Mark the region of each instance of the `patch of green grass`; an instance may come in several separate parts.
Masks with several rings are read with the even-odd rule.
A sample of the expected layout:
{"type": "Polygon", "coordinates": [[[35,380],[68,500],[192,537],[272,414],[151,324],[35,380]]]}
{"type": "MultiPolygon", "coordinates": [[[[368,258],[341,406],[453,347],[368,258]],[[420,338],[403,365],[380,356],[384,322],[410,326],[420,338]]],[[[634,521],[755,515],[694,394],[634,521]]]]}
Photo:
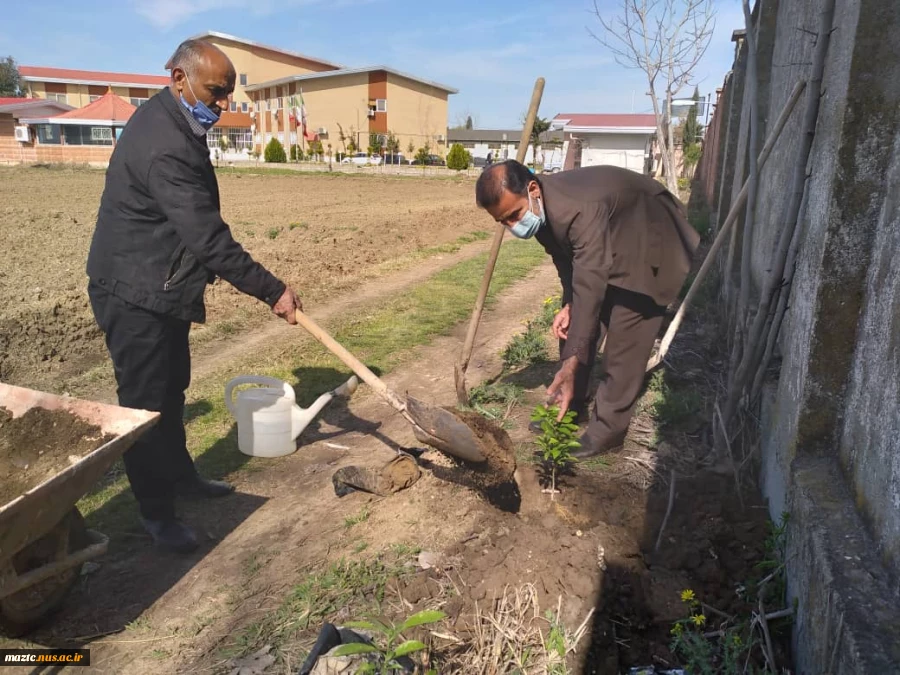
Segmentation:
{"type": "Polygon", "coordinates": [[[493,383],[483,383],[473,388],[469,393],[469,409],[493,421],[500,423],[502,427],[507,428],[511,425],[511,420],[508,419],[511,412],[516,406],[520,404],[524,396],[524,389],[520,386],[514,384],[499,382],[493,383]]]}
{"type": "Polygon", "coordinates": [[[388,548],[399,561],[413,556],[417,556],[422,550],[420,546],[411,544],[404,542],[392,543],[388,548]]]}
{"type": "Polygon", "coordinates": [[[654,373],[648,386],[647,403],[646,407],[661,427],[679,423],[689,416],[699,412],[703,404],[702,396],[697,391],[671,388],[665,380],[665,370],[660,370],[654,373]]]}
{"type": "Polygon", "coordinates": [[[403,568],[394,561],[386,561],[381,557],[365,561],[340,561],[323,570],[314,572],[288,592],[280,607],[257,621],[236,632],[231,642],[225,645],[221,651],[222,658],[236,657],[251,653],[266,643],[278,647],[303,635],[312,637],[311,632],[318,631],[323,621],[333,618],[338,611],[346,611],[354,615],[379,614],[388,581],[403,575],[403,568]]]}
{"type": "Polygon", "coordinates": [[[544,331],[534,323],[528,322],[525,331],[516,335],[505,348],[502,354],[504,369],[508,370],[536,363],[546,362],[549,358],[549,351],[544,331]]]}
{"type": "Polygon", "coordinates": [[[283,228],[278,227],[274,227],[267,230],[266,236],[271,240],[277,239],[283,228]]]}
{"type": "Polygon", "coordinates": [[[265,565],[268,561],[263,550],[257,550],[249,555],[242,563],[242,567],[244,575],[249,578],[255,576],[265,565]]]}
{"type": "MultiPolygon", "coordinates": [[[[404,291],[364,311],[325,326],[337,340],[378,374],[388,373],[410,357],[412,349],[450,331],[457,323],[470,315],[480,284],[488,253],[483,253],[437,273],[412,289],[404,291]]],[[[226,382],[232,377],[244,373],[267,375],[291,382],[299,381],[297,392],[298,404],[306,406],[322,393],[342,384],[350,376],[345,367],[325,349],[311,340],[297,340],[294,346],[277,354],[255,353],[228,365],[219,372],[192,387],[192,400],[207,400],[211,404],[206,412],[193,418],[187,425],[188,447],[201,473],[211,478],[225,478],[237,470],[250,471],[266,466],[266,460],[254,460],[238,452],[235,422],[225,407],[222,393],[226,382]]],[[[123,476],[82,499],[78,505],[90,525],[108,534],[132,529],[135,518],[134,499],[123,476]]],[[[510,242],[502,247],[486,304],[487,308],[496,303],[496,296],[544,261],[544,250],[536,242],[510,242]]]]}
{"type": "Polygon", "coordinates": [[[546,362],[549,358],[549,351],[548,347],[549,331],[553,321],[560,308],[560,296],[551,296],[545,299],[538,314],[526,323],[525,331],[514,336],[505,348],[502,355],[505,371],[532,364],[546,362]]]}
{"type": "Polygon", "coordinates": [[[140,616],[133,621],[128,623],[127,623],[125,627],[127,631],[139,633],[149,631],[151,627],[150,619],[145,616],[140,616]]]}
{"type": "Polygon", "coordinates": [[[347,517],[343,520],[345,529],[350,529],[355,525],[366,522],[370,516],[370,510],[366,505],[356,514],[347,517]]]}
{"type": "Polygon", "coordinates": [[[292,231],[299,228],[305,230],[307,230],[309,227],[308,223],[304,222],[294,222],[289,224],[289,230],[292,231]]]}
{"type": "Polygon", "coordinates": [[[354,546],[353,551],[355,555],[361,553],[367,549],[369,545],[367,541],[360,541],[354,546]]]}

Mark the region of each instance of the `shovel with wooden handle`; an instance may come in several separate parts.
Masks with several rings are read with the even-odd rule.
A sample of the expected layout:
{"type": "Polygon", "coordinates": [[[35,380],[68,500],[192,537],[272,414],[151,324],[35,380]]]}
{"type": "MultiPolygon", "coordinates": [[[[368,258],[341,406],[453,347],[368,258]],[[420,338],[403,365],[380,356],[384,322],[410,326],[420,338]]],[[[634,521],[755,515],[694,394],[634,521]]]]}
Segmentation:
{"type": "MultiPolygon", "coordinates": [[[[482,282],[472,315],[469,327],[461,353],[454,372],[458,402],[462,405],[469,405],[469,400],[465,377],[472,353],[475,339],[486,298],[499,253],[506,227],[498,222],[482,282]]],[[[545,81],[542,77],[536,80],[533,92],[519,144],[516,158],[519,163],[524,162],[543,92],[545,81]]]]}
{"type": "Polygon", "coordinates": [[[366,366],[302,311],[298,310],[296,314],[297,322],[325,347],[346,365],[410,423],[417,439],[454,458],[475,463],[485,462],[487,456],[482,442],[477,434],[462,420],[447,409],[429,405],[410,396],[405,400],[392,390],[366,366]]]}

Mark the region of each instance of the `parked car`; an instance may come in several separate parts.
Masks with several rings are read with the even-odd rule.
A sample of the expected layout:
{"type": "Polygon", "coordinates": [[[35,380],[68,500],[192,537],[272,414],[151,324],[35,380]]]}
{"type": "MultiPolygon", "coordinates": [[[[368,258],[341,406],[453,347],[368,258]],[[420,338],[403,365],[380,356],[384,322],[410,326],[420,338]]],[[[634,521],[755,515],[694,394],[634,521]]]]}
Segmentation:
{"type": "Polygon", "coordinates": [[[344,157],[341,161],[341,164],[354,164],[359,166],[363,166],[371,164],[374,165],[380,165],[383,159],[379,156],[375,155],[370,156],[364,152],[358,152],[352,155],[344,157]]]}
{"type": "Polygon", "coordinates": [[[392,154],[388,153],[383,156],[383,163],[386,165],[407,165],[410,163],[405,157],[402,153],[396,153],[392,154]]]}
{"type": "Polygon", "coordinates": [[[424,162],[419,159],[413,159],[412,164],[420,165],[435,166],[445,166],[445,160],[438,155],[428,154],[424,162]]]}

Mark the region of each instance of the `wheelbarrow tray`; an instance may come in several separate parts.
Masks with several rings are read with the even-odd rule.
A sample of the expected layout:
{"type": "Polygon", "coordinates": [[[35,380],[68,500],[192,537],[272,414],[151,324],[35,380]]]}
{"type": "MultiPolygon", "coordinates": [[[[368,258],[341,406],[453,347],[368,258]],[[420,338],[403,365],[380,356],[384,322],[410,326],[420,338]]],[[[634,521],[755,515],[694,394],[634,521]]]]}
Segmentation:
{"type": "MultiPolygon", "coordinates": [[[[102,477],[119,457],[144,433],[158,421],[159,413],[122,407],[55,395],[30,389],[0,383],[0,404],[16,418],[33,408],[67,411],[100,428],[104,433],[115,437],[55,475],[4,505],[0,505],[0,568],[19,551],[49,532],[102,477]]],[[[0,579],[0,593],[4,583],[0,579]]]]}

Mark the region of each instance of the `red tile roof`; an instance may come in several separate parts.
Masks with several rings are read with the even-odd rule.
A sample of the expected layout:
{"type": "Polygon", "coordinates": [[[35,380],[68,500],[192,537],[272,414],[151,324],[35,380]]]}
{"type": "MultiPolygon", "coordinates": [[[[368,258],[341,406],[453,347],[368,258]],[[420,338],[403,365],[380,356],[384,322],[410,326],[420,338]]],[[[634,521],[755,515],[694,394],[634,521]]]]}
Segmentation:
{"type": "Polygon", "coordinates": [[[107,85],[113,84],[155,87],[168,86],[170,79],[167,75],[150,75],[99,71],[77,70],[60,68],[27,66],[19,66],[20,75],[26,80],[47,81],[69,80],[107,85]]]}
{"type": "Polygon", "coordinates": [[[16,97],[0,97],[0,106],[4,105],[19,104],[34,101],[39,99],[16,97]]]}
{"type": "Polygon", "coordinates": [[[222,127],[244,127],[249,128],[252,123],[251,117],[248,113],[238,112],[231,112],[230,109],[222,112],[219,120],[215,126],[222,127]]]}
{"type": "Polygon", "coordinates": [[[68,120],[79,119],[83,120],[112,121],[127,121],[137,108],[110,91],[104,95],[87,106],[66,112],[53,118],[55,120],[61,120],[61,124],[68,120]]]}
{"type": "Polygon", "coordinates": [[[656,121],[655,116],[651,114],[558,114],[553,120],[567,120],[567,126],[580,127],[656,127],[656,121]]]}

